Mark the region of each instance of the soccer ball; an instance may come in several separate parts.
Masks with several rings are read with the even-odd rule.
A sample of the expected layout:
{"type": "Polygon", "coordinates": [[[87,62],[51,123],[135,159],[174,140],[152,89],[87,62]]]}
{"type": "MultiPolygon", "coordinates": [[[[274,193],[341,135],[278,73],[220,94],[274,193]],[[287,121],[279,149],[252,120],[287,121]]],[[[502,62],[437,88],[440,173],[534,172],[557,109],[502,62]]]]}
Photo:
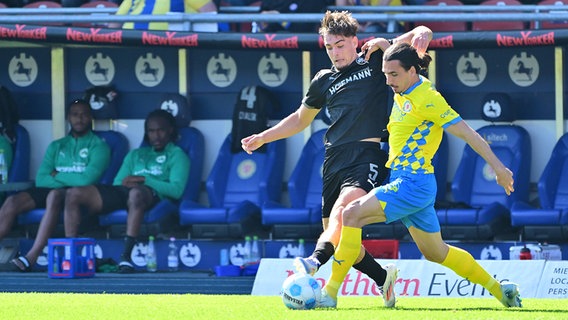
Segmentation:
{"type": "Polygon", "coordinates": [[[281,294],[284,305],[290,309],[299,310],[306,310],[315,308],[317,299],[318,301],[321,296],[321,288],[317,280],[313,277],[307,274],[299,273],[295,273],[287,278],[284,282],[282,286],[281,294]]]}

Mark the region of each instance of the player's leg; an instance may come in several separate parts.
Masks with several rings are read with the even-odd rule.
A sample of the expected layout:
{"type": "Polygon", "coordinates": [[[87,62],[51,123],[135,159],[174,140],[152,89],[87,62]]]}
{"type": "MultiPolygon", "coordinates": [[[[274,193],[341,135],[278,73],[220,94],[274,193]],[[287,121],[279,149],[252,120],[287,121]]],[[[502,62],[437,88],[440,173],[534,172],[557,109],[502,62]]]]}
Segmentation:
{"type": "Polygon", "coordinates": [[[373,191],[372,192],[348,204],[343,211],[343,225],[341,232],[340,240],[333,259],[331,275],[322,292],[326,298],[321,300],[326,303],[323,307],[334,307],[338,291],[347,273],[358,257],[361,249],[361,243],[362,227],[367,224],[385,221],[385,216],[380,204],[373,191]]]}
{"type": "Polygon", "coordinates": [[[44,248],[47,244],[49,238],[56,228],[60,216],[63,208],[65,193],[65,189],[54,189],[49,192],[46,201],[46,207],[45,212],[41,220],[36,237],[31,249],[28,252],[25,257],[28,261],[30,266],[34,265],[39,257],[42,253],[44,248]]]}
{"type": "MultiPolygon", "coordinates": [[[[297,270],[313,275],[318,270],[320,266],[326,263],[333,255],[341,234],[341,211],[348,203],[367,194],[366,190],[356,187],[347,187],[342,190],[340,195],[335,204],[329,218],[323,218],[324,231],[318,240],[314,251],[308,258],[300,259],[295,259],[294,263],[297,270]]],[[[387,271],[361,246],[354,268],[366,274],[375,281],[378,286],[382,287],[387,276],[387,271]]]]}
{"type": "Polygon", "coordinates": [[[408,229],[416,244],[427,260],[438,263],[447,267],[454,271],[458,275],[484,287],[498,300],[504,305],[508,307],[522,307],[517,285],[512,283],[501,283],[493,277],[475,260],[471,254],[464,250],[447,244],[443,241],[440,232],[427,232],[412,226],[408,229]]]}

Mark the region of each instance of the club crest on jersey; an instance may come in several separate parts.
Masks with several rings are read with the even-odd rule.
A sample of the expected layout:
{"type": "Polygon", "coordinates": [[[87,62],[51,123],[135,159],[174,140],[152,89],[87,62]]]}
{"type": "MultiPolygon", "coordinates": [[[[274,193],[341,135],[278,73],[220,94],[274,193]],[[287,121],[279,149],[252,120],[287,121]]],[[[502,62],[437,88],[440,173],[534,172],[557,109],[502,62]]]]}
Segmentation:
{"type": "Polygon", "coordinates": [[[364,65],[368,63],[364,58],[365,57],[358,56],[360,57],[356,58],[356,63],[360,65],[364,65]]]}
{"type": "Polygon", "coordinates": [[[412,106],[410,102],[409,101],[405,101],[402,107],[402,111],[406,113],[410,112],[412,110],[412,106]]]}
{"type": "Polygon", "coordinates": [[[88,152],[89,154],[88,148],[84,148],[79,151],[79,156],[82,158],[87,158],[88,156],[88,152]]]}
{"type": "Polygon", "coordinates": [[[166,161],[166,157],[165,155],[161,155],[157,157],[156,158],[156,162],[162,164],[160,163],[164,163],[166,161]]]}

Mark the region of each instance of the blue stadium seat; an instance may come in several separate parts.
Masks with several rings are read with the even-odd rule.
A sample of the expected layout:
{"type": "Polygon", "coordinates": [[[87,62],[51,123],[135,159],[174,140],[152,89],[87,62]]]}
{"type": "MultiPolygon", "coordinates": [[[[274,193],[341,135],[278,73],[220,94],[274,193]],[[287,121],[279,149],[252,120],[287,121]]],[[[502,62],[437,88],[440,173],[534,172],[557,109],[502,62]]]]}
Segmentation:
{"type": "Polygon", "coordinates": [[[535,207],[526,202],[515,202],[512,207],[511,212],[511,224],[521,229],[523,240],[554,241],[566,240],[568,237],[568,178],[568,138],[568,134],[564,134],[557,142],[538,182],[538,192],[540,203],[540,207],[535,207]]]}
{"type": "Polygon", "coordinates": [[[111,152],[111,157],[109,165],[101,177],[100,182],[104,184],[112,184],[115,176],[119,169],[122,164],[124,158],[130,149],[128,139],[122,133],[115,131],[109,130],[104,131],[95,131],[93,132],[109,145],[111,152]]]}
{"type": "Polygon", "coordinates": [[[255,152],[250,155],[243,151],[231,154],[231,135],[229,134],[222,145],[214,165],[206,181],[206,187],[209,200],[209,207],[191,200],[184,200],[180,206],[180,226],[190,226],[191,237],[204,238],[239,238],[246,234],[262,231],[261,218],[261,206],[268,201],[276,202],[280,201],[282,190],[282,181],[286,147],[285,140],[279,140],[268,144],[265,152],[255,152]]]}
{"type": "Polygon", "coordinates": [[[497,157],[514,173],[515,183],[515,191],[508,197],[502,187],[495,182],[495,174],[489,165],[470,146],[466,145],[451,186],[454,201],[464,205],[438,210],[438,214],[442,228],[443,237],[447,239],[464,240],[486,240],[494,238],[496,235],[512,231],[510,223],[510,208],[515,201],[528,201],[529,195],[531,155],[531,142],[528,132],[520,126],[505,124],[507,125],[490,125],[480,128],[477,132],[486,140],[497,157]]]}
{"type": "Polygon", "coordinates": [[[286,207],[279,202],[268,201],[262,206],[262,225],[271,228],[272,237],[279,238],[293,239],[302,238],[316,238],[322,233],[322,188],[323,184],[322,177],[323,164],[325,151],[324,144],[324,136],[327,129],[323,129],[313,133],[303,148],[301,155],[288,181],[288,192],[290,200],[290,207],[286,207]]]}
{"type": "Polygon", "coordinates": [[[30,164],[30,155],[31,151],[29,134],[26,128],[19,124],[16,127],[16,140],[13,146],[13,158],[11,166],[9,170],[8,177],[8,182],[22,182],[30,180],[29,174],[30,164]]]}
{"type": "MultiPolygon", "coordinates": [[[[203,168],[204,156],[204,138],[202,133],[197,129],[193,127],[184,127],[179,129],[180,139],[175,143],[186,152],[190,160],[190,172],[182,200],[196,201],[198,199],[203,168]]],[[[144,219],[140,233],[142,235],[156,234],[170,231],[178,225],[178,217],[179,203],[165,199],[159,202],[155,207],[145,213],[144,219]]],[[[99,216],[99,224],[104,227],[108,228],[107,236],[115,236],[122,235],[125,231],[128,213],[127,210],[118,210],[113,212],[99,216]]]]}
{"type": "MultiPolygon", "coordinates": [[[[107,131],[95,131],[93,132],[109,145],[111,153],[111,157],[109,165],[101,177],[100,182],[106,184],[112,184],[114,177],[121,165],[126,154],[129,150],[129,143],[127,138],[121,133],[116,131],[109,130],[107,131]]],[[[45,208],[36,208],[18,216],[18,224],[24,226],[27,237],[33,236],[36,232],[39,224],[45,212],[45,208]]]]}

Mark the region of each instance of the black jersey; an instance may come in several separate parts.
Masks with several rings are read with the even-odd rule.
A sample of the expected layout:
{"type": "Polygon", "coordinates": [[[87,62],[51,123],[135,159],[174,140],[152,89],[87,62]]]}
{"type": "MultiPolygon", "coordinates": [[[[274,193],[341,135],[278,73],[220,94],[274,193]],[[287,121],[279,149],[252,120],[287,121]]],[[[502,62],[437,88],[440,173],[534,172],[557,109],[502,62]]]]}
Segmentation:
{"type": "Polygon", "coordinates": [[[306,107],[320,109],[327,106],[332,123],[325,134],[326,148],[368,138],[384,137],[388,135],[386,128],[388,120],[387,95],[386,79],[382,71],[382,51],[378,50],[372,54],[368,63],[364,58],[362,54],[349,66],[343,70],[339,71],[334,67],[319,71],[312,80],[310,87],[302,102],[306,107]]]}

